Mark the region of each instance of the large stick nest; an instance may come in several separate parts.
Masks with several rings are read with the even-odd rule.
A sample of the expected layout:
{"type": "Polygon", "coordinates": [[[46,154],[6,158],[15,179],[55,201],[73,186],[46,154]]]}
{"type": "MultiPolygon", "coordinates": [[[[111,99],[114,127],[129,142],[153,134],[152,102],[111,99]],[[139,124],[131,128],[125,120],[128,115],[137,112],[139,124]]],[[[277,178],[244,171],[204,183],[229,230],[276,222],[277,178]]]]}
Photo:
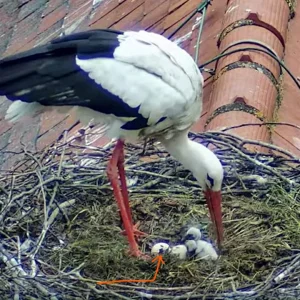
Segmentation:
{"type": "MultiPolygon", "coordinates": [[[[223,210],[225,230],[225,240],[223,253],[217,263],[198,260],[179,261],[172,257],[165,257],[166,264],[161,268],[157,280],[150,284],[119,284],[104,286],[95,284],[95,280],[132,279],[151,279],[156,267],[150,262],[128,257],[126,253],[127,241],[120,233],[122,225],[106,174],[106,166],[114,144],[102,149],[79,146],[76,141],[61,140],[42,153],[23,153],[18,167],[12,171],[2,173],[0,188],[0,264],[1,268],[0,285],[1,299],[203,299],[259,299],[297,299],[300,294],[300,175],[300,160],[289,153],[270,145],[243,140],[227,133],[190,134],[192,138],[206,145],[211,145],[225,167],[225,178],[223,188],[223,210]],[[260,153],[250,152],[247,148],[251,144],[268,151],[260,153]]],[[[201,190],[194,178],[156,144],[148,145],[146,153],[148,160],[141,155],[143,147],[128,144],[126,150],[126,169],[134,220],[141,223],[140,229],[150,234],[139,243],[142,250],[149,253],[152,243],[160,241],[177,242],[182,228],[189,224],[201,224],[205,235],[213,237],[212,228],[201,190]]]]}

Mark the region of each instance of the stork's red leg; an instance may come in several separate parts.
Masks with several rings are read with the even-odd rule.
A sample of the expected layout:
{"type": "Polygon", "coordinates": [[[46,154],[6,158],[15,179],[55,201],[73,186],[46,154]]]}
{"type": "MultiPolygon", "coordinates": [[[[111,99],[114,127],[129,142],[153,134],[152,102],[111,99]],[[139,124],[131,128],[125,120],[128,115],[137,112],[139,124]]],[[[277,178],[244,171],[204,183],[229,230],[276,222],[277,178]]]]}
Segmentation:
{"type": "Polygon", "coordinates": [[[117,202],[121,215],[122,220],[124,225],[127,237],[130,247],[130,253],[135,256],[142,256],[142,254],[138,247],[137,243],[135,239],[133,229],[133,225],[131,219],[132,218],[128,216],[128,212],[125,205],[122,192],[120,188],[119,182],[118,169],[118,164],[120,156],[123,150],[123,141],[119,140],[116,145],[109,163],[107,169],[107,174],[113,188],[115,198],[117,202]]]}
{"type": "Polygon", "coordinates": [[[124,166],[125,159],[124,152],[124,143],[122,140],[118,140],[116,146],[116,148],[119,147],[119,154],[117,164],[121,186],[121,191],[123,196],[123,200],[127,213],[127,214],[132,224],[132,215],[129,203],[128,189],[127,188],[126,178],[124,166]]]}
{"type": "MultiPolygon", "coordinates": [[[[207,200],[206,203],[207,201],[207,205],[209,209],[209,212],[212,212],[213,210],[212,206],[211,201],[207,200]]],[[[208,191],[204,191],[204,194],[206,199],[210,199],[210,196],[208,191]]],[[[215,224],[214,214],[212,214],[210,215],[212,220],[213,224],[215,224]]]]}
{"type": "MultiPolygon", "coordinates": [[[[123,197],[123,202],[125,206],[127,213],[128,217],[130,220],[131,224],[133,224],[132,218],[132,214],[129,202],[128,190],[127,187],[125,171],[124,166],[125,157],[124,154],[124,143],[122,140],[118,140],[116,147],[120,147],[119,159],[117,164],[119,172],[121,187],[121,189],[123,197]]],[[[135,236],[143,236],[147,235],[147,234],[139,230],[138,231],[139,223],[133,225],[133,231],[135,236]]],[[[122,234],[126,234],[126,229],[124,233],[122,234]]]]}

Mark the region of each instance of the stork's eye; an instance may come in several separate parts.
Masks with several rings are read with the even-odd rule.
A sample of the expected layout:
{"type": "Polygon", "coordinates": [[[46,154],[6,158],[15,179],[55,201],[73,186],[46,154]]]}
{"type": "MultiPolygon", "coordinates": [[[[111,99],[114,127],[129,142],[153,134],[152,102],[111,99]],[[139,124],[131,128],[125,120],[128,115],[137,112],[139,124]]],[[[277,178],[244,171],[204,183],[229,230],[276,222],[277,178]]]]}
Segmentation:
{"type": "Polygon", "coordinates": [[[209,174],[207,174],[207,179],[211,185],[211,189],[214,185],[214,179],[209,176],[209,174]]]}

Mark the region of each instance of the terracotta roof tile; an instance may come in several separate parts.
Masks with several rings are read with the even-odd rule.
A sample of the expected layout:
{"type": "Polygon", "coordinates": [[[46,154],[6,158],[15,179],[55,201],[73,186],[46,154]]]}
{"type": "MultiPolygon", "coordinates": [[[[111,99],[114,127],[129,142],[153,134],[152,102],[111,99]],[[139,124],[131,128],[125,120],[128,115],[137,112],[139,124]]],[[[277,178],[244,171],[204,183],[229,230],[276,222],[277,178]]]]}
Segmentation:
{"type": "Polygon", "coordinates": [[[68,8],[66,4],[64,4],[55,8],[54,10],[50,11],[47,8],[47,14],[43,17],[39,27],[39,32],[42,32],[46,30],[53,25],[61,20],[66,16],[68,12],[68,8]]]}
{"type": "Polygon", "coordinates": [[[119,2],[118,0],[108,0],[110,1],[105,1],[103,4],[102,2],[100,8],[96,9],[93,13],[91,17],[91,19],[89,25],[91,25],[93,24],[101,18],[112,11],[121,4],[119,2]]]}
{"type": "Polygon", "coordinates": [[[150,27],[149,26],[148,31],[155,32],[153,33],[163,34],[164,30],[164,19],[163,19],[159,21],[154,24],[150,27]]]}
{"type": "Polygon", "coordinates": [[[20,7],[18,17],[18,21],[24,20],[26,18],[36,11],[39,10],[41,10],[44,5],[44,8],[47,1],[48,0],[33,0],[31,1],[26,3],[20,7]]]}
{"type": "MultiPolygon", "coordinates": [[[[192,29],[193,26],[195,25],[197,16],[194,16],[187,24],[180,29],[172,39],[173,40],[179,37],[181,37],[189,33],[191,33],[192,29]]],[[[169,37],[174,31],[178,29],[178,27],[185,19],[186,18],[181,18],[183,19],[180,19],[170,27],[166,29],[166,23],[164,20],[164,36],[169,37]]]]}
{"type": "Polygon", "coordinates": [[[144,15],[144,9],[142,5],[141,5],[132,11],[118,22],[111,27],[111,28],[119,30],[125,30],[123,29],[130,30],[141,29],[139,24],[142,19],[143,19],[144,15]]]}
{"type": "Polygon", "coordinates": [[[199,5],[199,1],[195,0],[190,0],[186,2],[185,5],[180,6],[179,8],[169,14],[166,18],[164,26],[165,30],[176,24],[176,23],[184,18],[194,11],[199,5]]]}
{"type": "Polygon", "coordinates": [[[64,130],[71,127],[77,120],[73,117],[72,113],[70,113],[70,116],[61,114],[57,114],[54,110],[53,112],[49,112],[46,114],[42,114],[41,116],[41,120],[39,128],[37,135],[38,136],[37,143],[37,148],[39,149],[43,149],[50,144],[53,143],[64,130]]]}
{"type": "Polygon", "coordinates": [[[167,1],[165,0],[145,0],[144,10],[144,14],[146,15],[156,8],[161,6],[162,5],[167,1]]]}
{"type": "Polygon", "coordinates": [[[172,13],[173,12],[177,9],[184,4],[190,0],[172,0],[172,2],[169,9],[169,13],[172,13]]]}
{"type": "Polygon", "coordinates": [[[52,12],[64,4],[65,4],[65,1],[63,0],[49,0],[47,3],[46,8],[43,12],[43,16],[45,17],[46,16],[50,13],[52,12]]]}
{"type": "Polygon", "coordinates": [[[13,34],[8,46],[4,54],[5,55],[13,54],[21,49],[26,45],[36,38],[38,34],[38,30],[37,29],[41,21],[41,17],[43,12],[43,7],[40,7],[40,8],[36,10],[25,18],[18,22],[15,26],[13,34]]]}
{"type": "MultiPolygon", "coordinates": [[[[234,125],[240,125],[247,123],[272,122],[278,97],[279,66],[266,55],[249,50],[249,51],[232,55],[219,61],[219,65],[217,72],[213,90],[211,94],[207,130],[216,130],[234,125]]],[[[289,11],[285,1],[277,1],[267,0],[262,2],[257,0],[233,0],[227,10],[223,20],[223,27],[219,37],[220,41],[219,45],[221,51],[245,48],[245,41],[254,41],[276,51],[278,55],[282,55],[284,43],[283,40],[288,23],[289,11]],[[255,26],[263,27],[258,30],[254,29],[255,26]]],[[[260,140],[270,142],[271,134],[266,125],[255,129],[250,125],[249,127],[244,127],[237,130],[231,130],[227,132],[237,133],[244,138],[260,140]]]]}
{"type": "MultiPolygon", "coordinates": [[[[73,11],[79,9],[88,5],[91,5],[92,7],[93,1],[94,0],[69,0],[68,2],[70,11],[73,11]]],[[[101,10],[102,12],[102,9],[101,10]]]]}
{"type": "Polygon", "coordinates": [[[165,18],[168,14],[168,12],[170,4],[170,0],[164,0],[164,2],[160,5],[146,14],[141,23],[141,27],[145,29],[147,29],[153,25],[154,24],[165,18]]]}
{"type": "Polygon", "coordinates": [[[67,15],[64,20],[64,26],[66,33],[70,33],[74,31],[85,30],[88,28],[89,21],[89,16],[92,10],[92,6],[93,0],[79,0],[81,1],[75,0],[77,1],[73,0],[69,3],[69,8],[68,6],[69,11],[67,15]]]}
{"type": "MultiPolygon", "coordinates": [[[[300,90],[292,80],[288,74],[284,72],[284,79],[282,89],[282,99],[280,108],[278,112],[278,122],[287,123],[300,127],[300,90]]],[[[300,78],[300,41],[299,37],[300,19],[300,5],[298,4],[296,8],[296,17],[290,21],[289,32],[288,32],[284,62],[291,72],[298,78],[300,78]]],[[[300,129],[286,125],[278,125],[274,130],[272,137],[273,143],[290,151],[300,156],[300,129]]]]}
{"type": "Polygon", "coordinates": [[[3,3],[3,5],[0,10],[0,18],[1,22],[0,31],[1,40],[0,45],[0,55],[2,55],[5,51],[12,35],[15,23],[17,19],[18,13],[18,5],[16,2],[12,1],[7,1],[3,3]]]}
{"type": "MultiPolygon", "coordinates": [[[[199,64],[209,60],[213,57],[219,54],[220,51],[217,46],[217,39],[222,27],[222,21],[224,14],[226,10],[226,0],[220,0],[212,4],[214,5],[208,8],[206,16],[201,39],[199,60],[199,64]]],[[[198,32],[195,30],[192,36],[192,40],[191,45],[195,45],[197,40],[197,36],[198,32]]],[[[213,67],[214,63],[206,67],[208,68],[213,67]]],[[[208,74],[204,73],[204,74],[205,77],[208,74]]],[[[192,49],[189,50],[192,51],[192,49]]]]}
{"type": "Polygon", "coordinates": [[[224,18],[224,28],[237,21],[244,19],[250,19],[254,21],[258,26],[263,26],[268,28],[275,35],[281,40],[283,44],[286,37],[287,28],[287,24],[289,17],[289,9],[286,1],[263,0],[263,6],[261,0],[247,0],[249,1],[241,0],[235,0],[227,11],[224,18]]]}
{"type": "Polygon", "coordinates": [[[91,25],[91,28],[108,28],[119,21],[126,16],[140,5],[143,5],[144,1],[145,0],[132,0],[130,1],[125,1],[120,4],[107,14],[91,25]]]}

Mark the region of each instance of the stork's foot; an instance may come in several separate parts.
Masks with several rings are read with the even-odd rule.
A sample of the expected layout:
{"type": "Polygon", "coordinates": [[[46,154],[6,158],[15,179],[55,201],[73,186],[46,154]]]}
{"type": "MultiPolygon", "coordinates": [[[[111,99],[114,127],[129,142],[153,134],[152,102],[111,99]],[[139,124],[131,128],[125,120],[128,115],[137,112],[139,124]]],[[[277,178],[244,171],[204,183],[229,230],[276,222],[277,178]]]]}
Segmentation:
{"type": "Polygon", "coordinates": [[[128,250],[127,253],[130,257],[131,256],[144,260],[150,260],[152,259],[151,256],[144,254],[142,251],[138,250],[128,250]]]}
{"type": "MultiPolygon", "coordinates": [[[[136,238],[139,239],[148,235],[148,234],[143,232],[138,229],[140,225],[140,222],[137,222],[137,223],[133,225],[133,233],[136,238]]],[[[126,232],[126,230],[124,230],[120,233],[123,235],[127,235],[126,232]]]]}

